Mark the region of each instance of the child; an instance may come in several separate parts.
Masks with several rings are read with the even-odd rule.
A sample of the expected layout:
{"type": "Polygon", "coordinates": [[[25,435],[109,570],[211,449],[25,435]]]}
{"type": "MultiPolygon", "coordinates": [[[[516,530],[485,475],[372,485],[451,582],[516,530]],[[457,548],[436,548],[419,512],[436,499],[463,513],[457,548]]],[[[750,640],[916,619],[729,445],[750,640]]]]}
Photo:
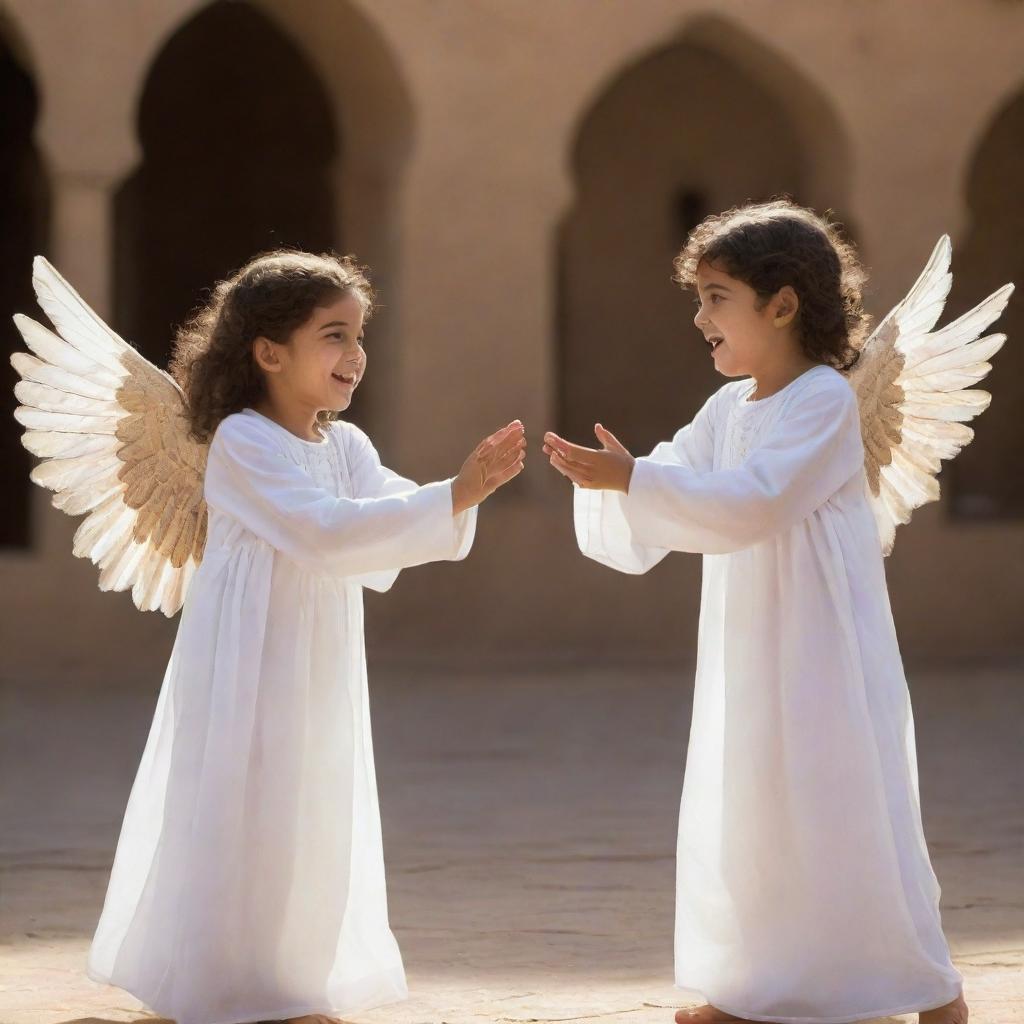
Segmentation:
{"type": "MultiPolygon", "coordinates": [[[[208,307],[178,335],[172,369],[185,393],[192,436],[210,443],[203,490],[209,513],[205,551],[189,590],[142,761],[130,796],[104,906],[87,965],[90,978],[122,987],[177,1024],[231,1024],[271,1019],[316,1020],[401,999],[408,994],[400,954],[389,928],[363,645],[362,585],[386,591],[402,567],[466,557],[475,531],[475,506],[522,470],[525,440],[518,420],[481,442],[454,478],[419,487],[384,468],[365,433],[339,419],[367,371],[362,327],[372,308],[369,281],[349,259],[281,251],[258,257],[216,288],[208,307]]],[[[36,268],[40,301],[77,353],[35,325],[18,323],[33,349],[64,360],[64,375],[98,364],[87,385],[98,387],[121,365],[130,369],[111,401],[121,405],[111,429],[137,446],[146,443],[146,430],[120,415],[137,407],[129,392],[140,380],[152,382],[138,355],[108,330],[43,260],[36,268]]],[[[69,429],[67,420],[52,421],[47,391],[20,384],[23,422],[34,429],[69,429]]],[[[39,361],[25,355],[19,368],[36,381],[47,376],[39,361]]],[[[139,465],[129,462],[131,486],[117,508],[129,515],[139,465]]],[[[105,436],[96,419],[69,427],[105,436]]],[[[170,452],[185,450],[171,432],[170,452]]]]}
{"type": "MultiPolygon", "coordinates": [[[[940,925],[939,896],[921,826],[911,708],[887,594],[879,532],[866,484],[861,415],[876,429],[844,374],[857,361],[867,321],[861,307],[862,270],[833,224],[785,200],[730,210],[697,226],[676,262],[678,281],[698,293],[697,325],[718,371],[734,380],[713,394],[691,423],[647,457],[634,459],[608,430],[595,426],[601,450],[584,449],[548,432],[544,448],[553,466],[574,483],[576,533],[582,553],[623,572],[644,573],[672,550],[705,554],[693,717],[681,805],[677,867],[676,984],[701,993],[709,1005],[676,1014],[677,1022],[758,1021],[829,1024],[919,1011],[922,1024],[965,1024],[968,1013],[940,925]]],[[[929,331],[943,307],[942,266],[931,269],[886,323],[888,355],[896,329],[929,331]]],[[[962,424],[916,420],[916,433],[937,438],[962,424]]],[[[902,471],[913,425],[907,411],[903,449],[890,451],[893,469],[902,471]]],[[[978,334],[959,322],[951,327],[950,352],[978,334]]],[[[925,446],[916,462],[936,469],[925,446]]],[[[973,381],[988,371],[973,361],[973,381]]]]}

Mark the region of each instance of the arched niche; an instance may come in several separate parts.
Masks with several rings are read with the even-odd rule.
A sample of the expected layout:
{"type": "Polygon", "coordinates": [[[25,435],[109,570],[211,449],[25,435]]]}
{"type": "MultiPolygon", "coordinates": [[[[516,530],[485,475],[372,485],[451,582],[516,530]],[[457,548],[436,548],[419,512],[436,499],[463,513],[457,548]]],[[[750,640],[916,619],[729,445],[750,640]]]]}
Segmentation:
{"type": "Polygon", "coordinates": [[[13,389],[19,377],[9,362],[10,353],[25,347],[10,319],[16,311],[33,315],[36,306],[31,281],[32,256],[47,249],[49,198],[46,170],[33,138],[39,107],[39,97],[29,66],[13,28],[0,17],[0,264],[5,270],[0,276],[0,321],[3,325],[3,357],[0,364],[0,462],[4,468],[3,499],[0,503],[0,548],[24,548],[32,544],[30,458],[20,441],[22,429],[12,415],[17,403],[13,389]]]}
{"type": "Polygon", "coordinates": [[[989,330],[1005,333],[1009,341],[992,360],[993,371],[979,386],[993,395],[991,407],[971,425],[977,430],[973,442],[946,468],[952,516],[960,520],[1019,519],[1024,516],[1024,475],[1016,466],[1024,441],[1024,292],[1019,285],[1024,280],[1024,198],[1020,192],[1024,181],[1024,90],[1003,104],[987,128],[972,158],[965,187],[970,226],[963,241],[954,248],[953,285],[944,321],[962,313],[1006,281],[1017,281],[1018,287],[1001,319],[989,330]]]}
{"type": "Polygon", "coordinates": [[[300,48],[256,5],[218,0],[197,12],[166,41],[152,63],[141,94],[137,121],[143,161],[117,192],[114,206],[115,240],[114,310],[116,326],[154,362],[166,367],[176,326],[203,301],[212,285],[260,251],[284,245],[314,251],[345,250],[347,244],[336,218],[335,171],[343,151],[330,98],[300,48]]]}
{"type": "Polygon", "coordinates": [[[843,150],[842,134],[824,99],[782,60],[721,19],[709,17],[691,25],[682,38],[636,61],[608,83],[581,119],[571,157],[576,199],[561,226],[558,257],[559,421],[570,437],[593,440],[593,423],[599,419],[635,451],[645,451],[689,420],[706,397],[725,382],[714,370],[706,347],[692,324],[693,303],[672,281],[672,262],[691,228],[706,215],[743,202],[784,194],[817,207],[841,208],[847,185],[834,149],[843,150]],[[818,119],[820,133],[813,135],[811,119],[818,119]]]}

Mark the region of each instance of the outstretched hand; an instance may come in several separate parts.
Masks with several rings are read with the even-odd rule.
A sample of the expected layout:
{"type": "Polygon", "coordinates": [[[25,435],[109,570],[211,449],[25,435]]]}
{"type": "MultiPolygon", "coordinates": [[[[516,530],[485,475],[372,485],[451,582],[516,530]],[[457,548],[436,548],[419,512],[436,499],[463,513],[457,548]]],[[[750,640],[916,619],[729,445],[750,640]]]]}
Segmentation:
{"type": "Polygon", "coordinates": [[[550,431],[545,434],[543,450],[553,467],[573,482],[583,488],[611,490],[627,493],[635,460],[629,452],[610,431],[596,423],[595,434],[602,447],[598,450],[571,444],[550,431]]]}
{"type": "Polygon", "coordinates": [[[481,441],[466,460],[452,483],[453,514],[457,515],[478,504],[500,487],[520,473],[524,466],[526,443],[523,424],[516,420],[481,441]]]}

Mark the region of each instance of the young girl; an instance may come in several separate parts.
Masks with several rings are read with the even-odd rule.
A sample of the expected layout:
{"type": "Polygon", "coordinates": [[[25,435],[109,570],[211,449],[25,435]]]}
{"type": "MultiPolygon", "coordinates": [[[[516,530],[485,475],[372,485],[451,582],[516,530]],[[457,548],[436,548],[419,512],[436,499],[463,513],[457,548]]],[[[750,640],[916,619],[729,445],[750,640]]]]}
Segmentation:
{"type": "Polygon", "coordinates": [[[371,288],[360,269],[347,259],[279,251],[259,257],[217,287],[207,308],[178,335],[172,369],[187,397],[193,435],[209,445],[204,491],[209,514],[205,553],[189,588],[145,752],[129,799],[106,899],[89,958],[89,976],[122,987],[177,1024],[234,1024],[262,1020],[316,1020],[397,1000],[407,995],[403,967],[388,920],[363,647],[362,586],[386,591],[402,567],[465,557],[474,538],[475,505],[522,470],[525,440],[518,420],[479,444],[453,479],[419,486],[385,469],[364,432],[339,419],[367,371],[362,329],[371,309],[371,288]]]}
{"type": "Polygon", "coordinates": [[[858,401],[844,373],[856,362],[867,323],[860,304],[863,275],[852,249],[826,220],[785,200],[734,209],[698,225],[676,263],[678,281],[698,295],[696,320],[718,372],[735,380],[713,394],[691,423],[647,457],[634,459],[600,424],[594,428],[602,450],[582,449],[549,432],[544,449],[554,467],[575,483],[575,528],[582,553],[623,572],[644,573],[672,550],[705,554],[693,714],[680,814],[677,869],[676,984],[701,994],[709,1004],[675,1015],[678,1022],[758,1021],[829,1024],[919,1011],[922,1024],[966,1024],[967,1010],[939,921],[939,893],[921,827],[912,714],[886,588],[879,532],[868,499],[858,401]]]}

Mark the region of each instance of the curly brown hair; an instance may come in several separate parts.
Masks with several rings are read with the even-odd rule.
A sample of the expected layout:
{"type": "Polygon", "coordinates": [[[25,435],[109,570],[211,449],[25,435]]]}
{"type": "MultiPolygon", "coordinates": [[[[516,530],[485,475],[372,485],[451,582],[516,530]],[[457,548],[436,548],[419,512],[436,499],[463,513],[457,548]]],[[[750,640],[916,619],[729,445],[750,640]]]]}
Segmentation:
{"type": "Polygon", "coordinates": [[[800,305],[796,322],[802,349],[808,358],[846,372],[856,364],[871,320],[862,308],[862,290],[867,277],[853,245],[843,237],[836,222],[796,203],[786,196],[761,203],[748,203],[707,218],[694,228],[674,263],[676,281],[684,288],[695,290],[697,267],[703,260],[753,288],[762,305],[787,284],[797,293],[800,305]]]}
{"type": "MultiPolygon", "coordinates": [[[[359,297],[368,319],[374,310],[374,293],[367,276],[367,269],[348,256],[280,249],[257,255],[231,276],[215,284],[208,303],[177,331],[169,371],[186,395],[192,436],[201,441],[209,440],[220,422],[229,415],[255,404],[266,393],[264,377],[252,356],[252,342],[260,336],[286,344],[295,329],[307,321],[315,309],[349,293],[359,297]]],[[[317,417],[322,424],[339,417],[336,412],[322,410],[317,417]]]]}

